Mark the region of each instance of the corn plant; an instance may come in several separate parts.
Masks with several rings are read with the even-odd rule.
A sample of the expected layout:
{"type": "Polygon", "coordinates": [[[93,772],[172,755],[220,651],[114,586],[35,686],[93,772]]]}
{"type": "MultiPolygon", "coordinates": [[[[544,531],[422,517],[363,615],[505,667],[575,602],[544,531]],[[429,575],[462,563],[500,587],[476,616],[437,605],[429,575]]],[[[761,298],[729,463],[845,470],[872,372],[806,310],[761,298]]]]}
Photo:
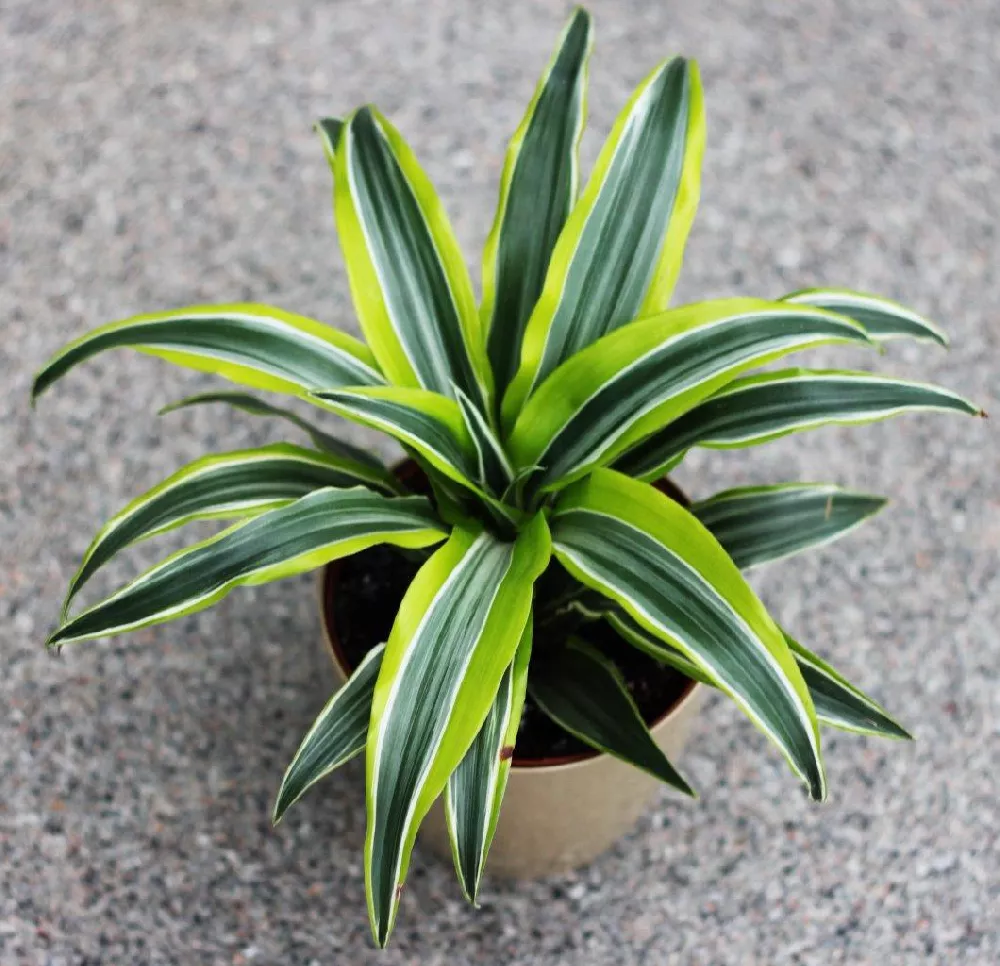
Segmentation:
{"type": "Polygon", "coordinates": [[[240,390],[185,398],[168,409],[213,402],[287,420],[307,433],[312,446],[283,444],[206,456],[126,505],[96,536],[71,584],[52,647],[142,628],[203,609],[238,587],[287,577],[382,543],[420,554],[421,566],[400,604],[389,639],[372,650],[320,713],[283,778],[275,820],[316,781],[364,751],[367,777],[366,892],[374,939],[384,946],[392,928],[417,829],[434,801],[444,795],[458,878],[474,902],[499,814],[525,696],[589,746],[635,764],[686,795],[693,789],[651,738],[613,660],[587,640],[594,621],[606,621],[631,646],[726,694],[774,744],[815,800],[826,796],[820,725],[897,739],[908,736],[886,711],[776,624],[740,571],[841,537],[881,508],[883,499],[821,482],[734,489],[684,507],[651,485],[695,447],[740,448],[831,423],[859,424],[918,409],[978,414],[977,406],[944,389],[857,371],[760,368],[802,350],[834,344],[868,351],[897,336],[945,343],[934,324],[892,301],[839,288],[807,289],[777,299],[733,298],[669,307],[698,200],[705,133],[701,85],[696,64],[679,56],[656,66],[622,109],[582,190],[578,160],[592,34],[590,17],[579,10],[572,16],[506,151],[496,214],[485,248],[479,301],[442,204],[402,135],[371,105],[316,125],[333,174],[335,219],[363,342],[315,320],[258,303],[201,306],[132,317],[91,331],[55,354],[34,380],[35,397],[74,366],[109,348],[129,347],[246,387],[288,396],[391,436],[424,470],[430,495],[415,494],[370,454],[340,441],[299,413],[240,390]],[[228,529],[177,552],[100,602],[71,613],[75,595],[113,555],[140,540],[205,517],[232,521],[228,529]]]}

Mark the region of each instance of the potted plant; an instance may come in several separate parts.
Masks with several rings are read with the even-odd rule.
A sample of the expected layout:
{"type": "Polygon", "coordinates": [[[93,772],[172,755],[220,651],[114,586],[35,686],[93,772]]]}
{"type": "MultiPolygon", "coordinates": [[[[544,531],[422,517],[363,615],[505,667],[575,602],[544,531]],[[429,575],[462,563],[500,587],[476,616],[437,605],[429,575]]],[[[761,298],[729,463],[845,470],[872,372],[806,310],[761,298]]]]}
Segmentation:
{"type": "Polygon", "coordinates": [[[289,420],[308,433],[313,446],[275,445],[204,457],[137,498],[101,529],[72,579],[60,624],[47,642],[53,648],[155,624],[205,608],[236,588],[323,567],[323,623],[345,684],[335,693],[301,743],[278,792],[275,819],[320,778],[364,750],[368,823],[364,855],[368,909],[376,942],[388,940],[418,828],[440,797],[445,805],[428,823],[432,841],[451,849],[463,891],[474,902],[490,846],[502,870],[521,874],[555,869],[593,856],[635,818],[654,779],[693,795],[674,762],[699,690],[706,685],[727,694],[773,742],[816,801],[826,796],[820,725],[895,738],[909,737],[889,714],[774,622],[740,571],[836,539],[878,510],[885,501],[828,484],[788,483],[727,491],[692,503],[663,477],[693,446],[739,448],[828,423],[861,423],[916,409],[981,414],[977,406],[946,390],[857,371],[755,370],[804,349],[835,343],[868,350],[895,336],[945,342],[931,322],[889,300],[839,289],[807,289],[776,300],[734,298],[668,308],[698,198],[705,125],[696,64],[678,57],[656,67],[621,111],[582,192],[576,150],[584,122],[591,19],[575,11],[506,152],[496,217],[486,245],[479,304],[441,203],[402,136],[371,106],[317,125],[333,174],[336,221],[364,343],[312,319],[260,304],[202,306],[129,318],[87,333],[50,359],[34,381],[36,397],[72,367],[108,348],[129,347],[257,389],[286,394],[395,437],[410,459],[397,473],[293,412],[239,391],[186,398],[174,407],[217,401],[289,420]],[[99,567],[137,540],[207,517],[234,521],[230,527],[173,555],[98,603],[71,614],[71,601],[99,567]]]}

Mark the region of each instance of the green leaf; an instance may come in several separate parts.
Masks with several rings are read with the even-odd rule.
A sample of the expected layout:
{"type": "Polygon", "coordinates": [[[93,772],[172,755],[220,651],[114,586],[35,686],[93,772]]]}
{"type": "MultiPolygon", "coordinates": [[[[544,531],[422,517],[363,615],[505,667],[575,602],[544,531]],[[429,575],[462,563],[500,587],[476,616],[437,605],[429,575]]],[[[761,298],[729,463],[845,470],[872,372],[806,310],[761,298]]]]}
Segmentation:
{"type": "Polygon", "coordinates": [[[713,679],[682,653],[648,631],[640,625],[619,605],[612,601],[607,601],[607,606],[602,616],[621,638],[648,655],[682,673],[692,680],[715,687],[713,679]]]}
{"type": "Polygon", "coordinates": [[[587,66],[592,46],[592,25],[589,13],[579,8],[574,11],[530,103],[507,148],[501,180],[498,208],[483,254],[483,299],[480,312],[488,335],[488,352],[496,384],[496,396],[501,397],[518,365],[525,326],[540,295],[551,255],[577,194],[578,170],[578,148],[585,121],[587,66]]]}
{"type": "Polygon", "coordinates": [[[478,472],[476,478],[482,486],[498,497],[504,495],[513,481],[515,475],[502,445],[493,432],[482,413],[478,410],[466,394],[456,388],[456,396],[467,431],[475,449],[478,472]]]}
{"type": "Polygon", "coordinates": [[[552,516],[554,554],[578,581],[616,601],[639,625],[680,651],[738,704],[757,726],[775,743],[818,801],[826,794],[817,722],[807,687],[781,633],[724,549],[693,515],[647,484],[639,483],[610,470],[599,469],[563,494],[552,516]]]}
{"type": "Polygon", "coordinates": [[[791,293],[783,297],[783,301],[820,307],[851,317],[864,327],[872,338],[881,341],[901,337],[906,337],[935,342],[946,347],[948,343],[946,335],[928,319],[897,303],[871,294],[836,288],[812,288],[791,293]]]}
{"type": "Polygon", "coordinates": [[[433,468],[455,482],[475,486],[476,451],[458,405],[454,400],[426,390],[397,387],[378,387],[371,389],[349,389],[317,392],[312,396],[313,401],[343,417],[388,434],[423,457],[433,468]]]}
{"type": "MultiPolygon", "coordinates": [[[[490,516],[509,529],[523,522],[524,514],[490,495],[479,483],[477,444],[473,441],[459,405],[453,400],[426,390],[396,387],[377,387],[370,389],[345,390],[315,393],[312,400],[344,417],[391,435],[440,474],[474,493],[490,516]]],[[[431,478],[436,492],[441,489],[440,482],[431,478]]]]}
{"type": "MultiPolygon", "coordinates": [[[[818,722],[824,726],[881,737],[907,739],[911,737],[883,708],[849,682],[833,668],[785,633],[785,640],[795,659],[812,698],[818,722]]],[[[639,625],[616,604],[609,602],[603,612],[600,607],[590,608],[586,603],[574,604],[575,608],[590,619],[604,617],[623,639],[655,659],[674,668],[694,680],[713,686],[714,682],[679,651],[654,636],[639,625]]]]}
{"type": "Polygon", "coordinates": [[[299,800],[309,788],[363,751],[366,744],[373,695],[385,645],[381,644],[369,652],[347,681],[333,695],[319,714],[300,744],[283,777],[272,813],[272,821],[277,824],[290,806],[299,800]]]}
{"type": "Polygon", "coordinates": [[[354,302],[366,338],[387,377],[396,385],[430,390],[451,397],[453,383],[472,397],[484,413],[490,392],[488,363],[472,287],[465,264],[444,210],[432,186],[400,134],[373,108],[365,107],[350,116],[341,132],[335,156],[335,214],[354,302]]]}
{"type": "Polygon", "coordinates": [[[629,476],[653,481],[679,462],[692,445],[724,449],[761,444],[789,434],[832,424],[858,425],[913,411],[951,411],[975,415],[982,414],[977,406],[955,394],[939,387],[861,372],[796,368],[753,375],[735,380],[655,434],[643,440],[619,459],[614,467],[629,476]]]}
{"type": "Polygon", "coordinates": [[[287,444],[277,444],[204,457],[187,465],[130,503],[104,525],[87,550],[79,568],[70,582],[63,612],[64,620],[71,600],[89,578],[118,552],[134,543],[196,520],[250,517],[289,503],[315,490],[328,487],[353,487],[366,482],[353,473],[353,464],[345,464],[333,456],[287,444]]]}
{"type": "Polygon", "coordinates": [[[686,238],[697,207],[704,140],[704,122],[700,81],[696,65],[678,57],[657,67],[640,86],[617,119],[599,157],[588,186],[573,209],[555,246],[542,292],[525,330],[520,366],[503,400],[504,426],[510,428],[528,395],[560,364],[607,333],[639,317],[665,310],[680,268],[686,238]]]}
{"type": "Polygon", "coordinates": [[[530,619],[526,625],[513,662],[504,673],[497,695],[482,727],[461,762],[449,778],[446,790],[445,809],[455,868],[465,897],[475,906],[488,852],[494,836],[510,769],[526,691],[532,640],[532,626],[530,619]]]}
{"type": "Polygon", "coordinates": [[[202,610],[226,596],[234,587],[260,584],[320,567],[331,561],[381,543],[412,549],[429,546],[440,541],[445,533],[428,500],[422,497],[389,498],[360,487],[348,489],[319,489],[285,506],[270,510],[167,558],[100,603],[63,623],[50,637],[48,646],[57,646],[138,629],[202,610]]]}
{"type": "Polygon", "coordinates": [[[388,642],[374,698],[367,750],[367,829],[365,859],[368,905],[374,938],[383,947],[391,931],[418,826],[477,736],[497,695],[505,670],[511,664],[530,614],[533,582],[546,566],[551,551],[545,518],[539,514],[522,530],[515,543],[502,543],[488,534],[456,528],[448,542],[421,568],[404,598],[388,642]]]}
{"type": "Polygon", "coordinates": [[[345,123],[341,118],[325,117],[318,120],[313,128],[320,137],[324,152],[332,172],[334,171],[337,146],[345,123]]]}
{"type": "Polygon", "coordinates": [[[691,511],[712,533],[740,569],[778,560],[831,542],[858,526],[885,506],[888,501],[878,496],[845,490],[833,484],[784,483],[775,485],[737,488],[725,491],[692,506],[691,511]]]}
{"type": "Polygon", "coordinates": [[[714,686],[712,678],[701,670],[699,666],[677,650],[638,624],[616,601],[588,588],[582,588],[582,592],[571,598],[565,606],[566,610],[576,614],[588,621],[604,620],[623,640],[657,660],[674,668],[693,680],[714,686]]]}
{"type": "Polygon", "coordinates": [[[821,723],[842,730],[882,737],[906,740],[912,740],[912,736],[877,703],[853,685],[830,665],[811,652],[785,632],[786,642],[798,662],[814,700],[817,716],[821,723]]]}
{"type": "Polygon", "coordinates": [[[372,386],[384,383],[373,356],[360,341],[314,320],[259,303],[192,307],[173,311],[139,315],[95,329],[64,347],[36,375],[32,391],[33,401],[70,369],[107,349],[129,347],[185,367],[218,375],[253,388],[298,394],[315,389],[345,386],[372,386]]]}
{"type": "Polygon", "coordinates": [[[648,773],[685,794],[696,797],[694,790],[668,760],[654,740],[617,668],[595,648],[578,639],[572,639],[569,645],[552,654],[533,668],[529,684],[530,693],[541,709],[559,725],[596,750],[607,753],[648,773]]]}
{"type": "Polygon", "coordinates": [[[750,299],[729,299],[686,306],[622,327],[582,351],[557,369],[525,404],[508,441],[508,451],[516,466],[539,465],[545,467],[535,485],[549,490],[577,479],[594,466],[609,462],[643,438],[667,425],[749,368],[765,364],[793,352],[829,343],[868,343],[862,329],[848,319],[821,310],[750,299]]]}
{"type": "Polygon", "coordinates": [[[256,416],[281,418],[302,430],[309,436],[315,446],[343,460],[350,461],[356,466],[357,476],[362,477],[367,471],[367,482],[378,488],[402,493],[402,488],[394,476],[386,470],[381,461],[372,453],[329,434],[291,410],[274,405],[249,394],[235,391],[218,391],[197,394],[167,405],[159,411],[159,415],[166,415],[193,406],[217,403],[225,404],[256,416]]]}

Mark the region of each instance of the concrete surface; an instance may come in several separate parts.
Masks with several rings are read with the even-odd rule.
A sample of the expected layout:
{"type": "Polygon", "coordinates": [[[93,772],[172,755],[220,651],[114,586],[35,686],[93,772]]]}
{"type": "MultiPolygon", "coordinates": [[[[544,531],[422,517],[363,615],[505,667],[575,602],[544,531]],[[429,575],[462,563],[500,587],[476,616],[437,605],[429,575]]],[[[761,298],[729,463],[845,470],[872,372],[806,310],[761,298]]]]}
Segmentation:
{"type": "MultiPolygon", "coordinates": [[[[347,769],[272,830],[267,815],[282,769],[327,691],[309,579],[248,591],[197,618],[50,658],[41,650],[66,581],[98,523],[136,493],[200,452],[275,439],[280,428],[210,409],[156,419],[157,407],[209,381],[127,353],[107,355],[71,375],[30,413],[28,376],[50,351],[89,326],[141,310],[209,300],[262,299],[352,327],[329,207],[329,173],[309,123],[371,99],[394,117],[428,165],[474,263],[490,220],[505,137],[513,130],[566,11],[560,3],[263,2],[0,0],[0,318],[2,325],[0,524],[1,719],[0,964],[62,964],[675,964],[1000,963],[998,848],[1000,513],[995,425],[933,416],[854,430],[833,430],[741,454],[696,457],[682,477],[695,494],[743,481],[824,478],[884,492],[895,500],[889,511],[841,544],[763,574],[757,582],[781,619],[899,714],[919,738],[911,747],[830,735],[831,803],[809,806],[778,759],[728,704],[710,706],[684,764],[704,793],[698,804],[665,799],[615,852],[569,879],[522,885],[489,882],[481,912],[465,909],[449,867],[417,858],[391,949],[380,959],[367,938],[359,848],[364,823],[359,768],[347,769]]],[[[588,159],[632,85],[664,54],[681,50],[701,58],[710,130],[703,198],[679,295],[774,294],[822,280],[900,296],[943,323],[954,338],[952,351],[896,344],[880,362],[888,372],[938,379],[1000,410],[998,279],[1000,9],[993,0],[795,4],[666,2],[598,2],[588,159]]],[[[161,554],[169,539],[110,569],[105,589],[161,554]]],[[[870,360],[827,353],[821,363],[870,360]]]]}

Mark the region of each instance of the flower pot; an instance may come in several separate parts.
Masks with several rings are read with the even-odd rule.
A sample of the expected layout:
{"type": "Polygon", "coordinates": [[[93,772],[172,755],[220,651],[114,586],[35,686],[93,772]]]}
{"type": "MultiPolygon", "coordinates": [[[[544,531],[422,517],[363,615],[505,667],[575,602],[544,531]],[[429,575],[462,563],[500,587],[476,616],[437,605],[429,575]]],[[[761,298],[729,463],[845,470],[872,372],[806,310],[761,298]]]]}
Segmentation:
{"type": "MultiPolygon", "coordinates": [[[[592,861],[634,826],[648,807],[658,785],[654,778],[606,754],[587,753],[556,759],[519,761],[515,753],[496,834],[487,859],[487,872],[504,877],[535,878],[564,873],[592,861]]],[[[651,728],[653,738],[671,761],[678,761],[705,689],[691,681],[651,728]]],[[[325,648],[332,659],[337,676],[343,682],[351,671],[341,648],[333,615],[332,600],[336,593],[341,566],[339,560],[327,566],[320,574],[320,604],[325,648]]],[[[451,852],[442,803],[438,800],[424,821],[418,841],[439,855],[450,856],[451,852]]],[[[658,488],[686,504],[686,497],[666,480],[658,488]]],[[[405,478],[411,474],[404,464],[399,474],[405,478]]]]}

